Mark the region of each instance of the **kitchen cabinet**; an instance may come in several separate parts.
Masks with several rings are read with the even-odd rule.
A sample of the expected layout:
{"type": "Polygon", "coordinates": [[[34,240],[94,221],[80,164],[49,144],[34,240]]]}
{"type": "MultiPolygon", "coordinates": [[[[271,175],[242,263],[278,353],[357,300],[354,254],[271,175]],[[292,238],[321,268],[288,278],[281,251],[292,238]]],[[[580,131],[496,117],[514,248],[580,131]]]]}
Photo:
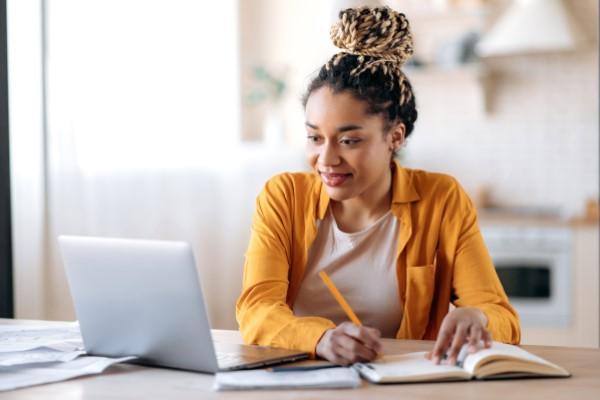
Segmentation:
{"type": "Polygon", "coordinates": [[[568,326],[560,328],[537,328],[531,327],[523,329],[522,336],[522,344],[531,344],[580,347],[593,347],[598,348],[600,344],[600,301],[599,290],[600,274],[598,246],[599,246],[599,234],[598,225],[577,224],[571,227],[573,234],[572,271],[572,294],[571,303],[572,317],[571,322],[568,326]]]}
{"type": "Polygon", "coordinates": [[[591,347],[600,347],[600,313],[599,232],[598,225],[588,222],[571,222],[560,218],[487,215],[483,214],[480,219],[482,233],[500,277],[505,280],[509,277],[515,281],[505,282],[504,286],[511,301],[521,316],[522,344],[591,347]],[[527,297],[521,293],[536,292],[517,290],[513,288],[547,283],[539,295],[527,297]],[[527,281],[531,276],[538,277],[536,282],[527,281]],[[506,274],[507,270],[520,270],[516,273],[506,274]],[[532,271],[538,274],[527,273],[532,271]]]}

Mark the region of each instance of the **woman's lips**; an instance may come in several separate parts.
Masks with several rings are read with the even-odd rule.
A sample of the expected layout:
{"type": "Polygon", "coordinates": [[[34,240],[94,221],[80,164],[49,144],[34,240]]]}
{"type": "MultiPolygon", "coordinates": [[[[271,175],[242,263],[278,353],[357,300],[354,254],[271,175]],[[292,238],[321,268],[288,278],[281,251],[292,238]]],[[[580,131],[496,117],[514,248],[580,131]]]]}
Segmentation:
{"type": "Polygon", "coordinates": [[[341,185],[345,183],[352,175],[353,174],[331,173],[325,173],[321,172],[320,174],[322,178],[324,183],[328,186],[332,187],[336,187],[341,185]]]}

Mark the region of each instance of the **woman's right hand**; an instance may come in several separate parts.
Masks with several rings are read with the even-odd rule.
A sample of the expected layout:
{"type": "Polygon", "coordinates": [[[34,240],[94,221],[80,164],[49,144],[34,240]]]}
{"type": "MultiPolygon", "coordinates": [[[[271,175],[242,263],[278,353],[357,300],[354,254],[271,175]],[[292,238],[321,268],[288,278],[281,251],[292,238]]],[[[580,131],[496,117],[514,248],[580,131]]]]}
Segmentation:
{"type": "Polygon", "coordinates": [[[381,335],[377,329],[363,326],[357,326],[350,322],[345,322],[332,329],[330,329],[325,332],[316,346],[316,354],[321,357],[336,364],[347,365],[357,362],[365,362],[372,361],[378,357],[382,350],[381,335]]]}

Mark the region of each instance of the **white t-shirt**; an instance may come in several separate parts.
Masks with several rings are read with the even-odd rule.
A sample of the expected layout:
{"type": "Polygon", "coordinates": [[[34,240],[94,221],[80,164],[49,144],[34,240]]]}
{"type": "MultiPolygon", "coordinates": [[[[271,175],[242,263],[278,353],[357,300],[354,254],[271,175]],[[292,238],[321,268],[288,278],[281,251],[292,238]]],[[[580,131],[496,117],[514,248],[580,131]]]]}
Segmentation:
{"type": "Polygon", "coordinates": [[[358,232],[346,233],[339,229],[330,207],[325,217],[319,225],[316,238],[309,251],[305,274],[293,307],[294,314],[298,316],[320,316],[331,320],[337,324],[350,320],[324,284],[318,274],[322,269],[326,272],[364,325],[377,328],[381,331],[383,337],[395,337],[402,318],[402,306],[400,302],[396,269],[396,251],[400,224],[390,210],[372,225],[358,232]]]}

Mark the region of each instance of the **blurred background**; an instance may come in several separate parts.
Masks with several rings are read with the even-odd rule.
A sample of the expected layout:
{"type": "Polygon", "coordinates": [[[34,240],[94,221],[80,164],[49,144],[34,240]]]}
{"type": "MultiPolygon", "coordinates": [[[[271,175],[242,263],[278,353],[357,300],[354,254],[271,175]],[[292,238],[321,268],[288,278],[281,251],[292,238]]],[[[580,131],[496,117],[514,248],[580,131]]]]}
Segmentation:
{"type": "Polygon", "coordinates": [[[241,276],[255,199],[266,179],[280,172],[306,169],[303,154],[305,135],[301,98],[310,78],[336,52],[329,39],[329,28],[341,8],[385,4],[406,14],[413,28],[415,55],[404,69],[415,90],[420,119],[400,158],[404,166],[447,173],[458,178],[478,206],[482,230],[502,282],[523,321],[523,343],[598,347],[600,319],[598,233],[599,136],[598,123],[598,0],[409,0],[379,1],[289,0],[222,0],[216,3],[194,0],[7,0],[8,63],[14,312],[17,318],[72,320],[75,316],[55,238],[60,234],[108,236],[189,241],[193,246],[213,328],[236,328],[234,306],[241,287],[241,276]]]}

